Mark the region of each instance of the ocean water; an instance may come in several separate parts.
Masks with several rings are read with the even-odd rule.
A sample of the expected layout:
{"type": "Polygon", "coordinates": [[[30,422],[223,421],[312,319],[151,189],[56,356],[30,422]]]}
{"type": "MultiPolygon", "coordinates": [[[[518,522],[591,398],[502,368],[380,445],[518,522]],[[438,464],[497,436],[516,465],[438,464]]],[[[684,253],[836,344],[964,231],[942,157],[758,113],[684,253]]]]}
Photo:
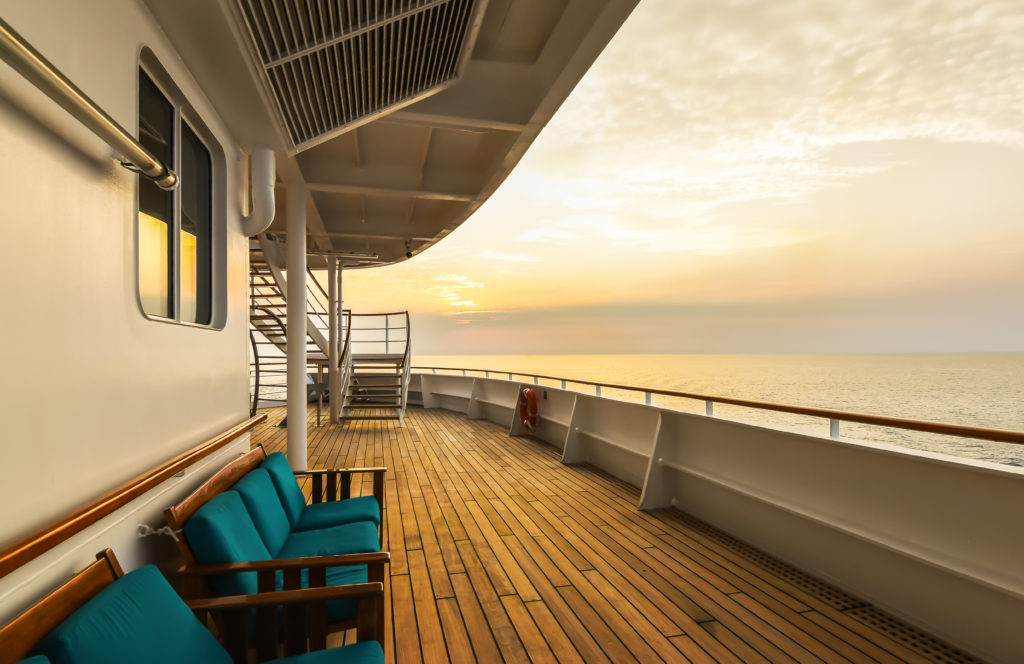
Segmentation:
{"type": "MultiPolygon", "coordinates": [[[[967,354],[717,355],[539,355],[413,356],[415,367],[457,367],[529,373],[770,402],[1024,432],[1024,353],[1000,354],[967,354]]],[[[842,422],[840,426],[840,437],[883,443],[1002,464],[1024,466],[1024,446],[842,422]]],[[[715,404],[715,416],[792,431],[829,436],[828,420],[796,415],[715,404]]],[[[705,402],[654,395],[653,404],[703,414],[705,402]]],[[[643,402],[643,394],[604,389],[603,396],[643,402]]],[[[569,388],[593,394],[594,387],[568,384],[569,388]]],[[[557,382],[541,380],[542,384],[558,386],[557,382]]]]}

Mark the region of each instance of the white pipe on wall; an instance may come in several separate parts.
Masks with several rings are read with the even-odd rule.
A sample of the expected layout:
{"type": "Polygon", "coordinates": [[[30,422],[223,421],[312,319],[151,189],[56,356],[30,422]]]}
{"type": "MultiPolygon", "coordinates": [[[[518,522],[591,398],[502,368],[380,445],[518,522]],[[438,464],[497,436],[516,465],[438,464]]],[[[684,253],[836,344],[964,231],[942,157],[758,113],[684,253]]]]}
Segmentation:
{"type": "Polygon", "coordinates": [[[272,149],[264,146],[257,146],[253,148],[251,159],[251,174],[252,208],[249,215],[245,216],[242,221],[242,231],[245,236],[255,236],[265,231],[273,221],[275,216],[275,197],[274,188],[276,179],[275,156],[272,149]]]}
{"type": "Polygon", "coordinates": [[[287,335],[287,456],[293,470],[307,470],[306,416],[307,396],[307,367],[306,260],[306,207],[307,191],[304,184],[288,186],[287,200],[287,335]]]}

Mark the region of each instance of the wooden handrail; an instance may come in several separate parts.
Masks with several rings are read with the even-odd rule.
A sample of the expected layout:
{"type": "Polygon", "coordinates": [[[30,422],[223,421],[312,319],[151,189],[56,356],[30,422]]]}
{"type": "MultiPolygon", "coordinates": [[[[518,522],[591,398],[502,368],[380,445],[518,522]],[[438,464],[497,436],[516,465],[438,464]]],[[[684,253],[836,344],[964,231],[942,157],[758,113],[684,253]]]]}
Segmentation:
{"type": "Polygon", "coordinates": [[[948,424],[939,422],[855,413],[830,409],[806,407],[685,392],[574,379],[522,372],[502,370],[443,367],[413,367],[413,370],[452,371],[503,374],[549,380],[667,396],[794,414],[879,426],[1015,444],[1024,445],[1024,432],[948,424]]]}
{"type": "Polygon", "coordinates": [[[264,413],[246,420],[213,438],[175,457],[147,472],[106,493],[80,508],[51,522],[0,550],[0,577],[4,576],[120,508],[171,477],[221,448],[266,420],[268,414],[264,413]]]}

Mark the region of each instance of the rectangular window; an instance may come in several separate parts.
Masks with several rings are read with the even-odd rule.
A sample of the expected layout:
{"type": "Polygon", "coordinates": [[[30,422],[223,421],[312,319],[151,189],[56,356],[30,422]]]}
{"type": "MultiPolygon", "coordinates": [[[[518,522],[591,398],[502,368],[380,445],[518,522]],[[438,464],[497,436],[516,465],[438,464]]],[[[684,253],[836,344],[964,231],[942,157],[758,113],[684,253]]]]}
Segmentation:
{"type": "Polygon", "coordinates": [[[151,316],[204,325],[211,325],[213,308],[213,171],[211,153],[197,133],[182,117],[180,105],[173,104],[145,71],[139,68],[139,133],[142,144],[179,175],[179,187],[173,192],[161,190],[151,179],[139,177],[138,250],[139,293],[143,311],[151,316]]]}
{"type": "MultiPolygon", "coordinates": [[[[173,291],[173,260],[174,193],[160,189],[152,180],[140,176],[138,233],[139,243],[139,286],[143,310],[149,314],[166,318],[173,317],[171,298],[173,291]]],[[[175,109],[146,74],[140,71],[139,120],[140,142],[165,164],[173,164],[175,137],[175,109]]]]}
{"type": "Polygon", "coordinates": [[[181,231],[180,235],[181,257],[181,320],[207,325],[211,322],[211,286],[212,258],[211,251],[212,229],[212,178],[210,152],[187,124],[183,124],[182,131],[180,168],[181,172],[181,231]]]}

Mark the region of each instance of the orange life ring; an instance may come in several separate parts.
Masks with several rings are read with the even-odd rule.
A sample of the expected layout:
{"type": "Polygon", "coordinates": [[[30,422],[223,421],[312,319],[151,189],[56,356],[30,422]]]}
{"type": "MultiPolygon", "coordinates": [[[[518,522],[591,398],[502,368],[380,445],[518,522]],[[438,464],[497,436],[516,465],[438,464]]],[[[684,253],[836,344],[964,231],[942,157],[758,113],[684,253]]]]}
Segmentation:
{"type": "Polygon", "coordinates": [[[524,388],[520,394],[519,405],[519,413],[523,425],[527,430],[531,432],[535,429],[537,421],[537,406],[536,397],[532,389],[528,388],[524,388]]]}

